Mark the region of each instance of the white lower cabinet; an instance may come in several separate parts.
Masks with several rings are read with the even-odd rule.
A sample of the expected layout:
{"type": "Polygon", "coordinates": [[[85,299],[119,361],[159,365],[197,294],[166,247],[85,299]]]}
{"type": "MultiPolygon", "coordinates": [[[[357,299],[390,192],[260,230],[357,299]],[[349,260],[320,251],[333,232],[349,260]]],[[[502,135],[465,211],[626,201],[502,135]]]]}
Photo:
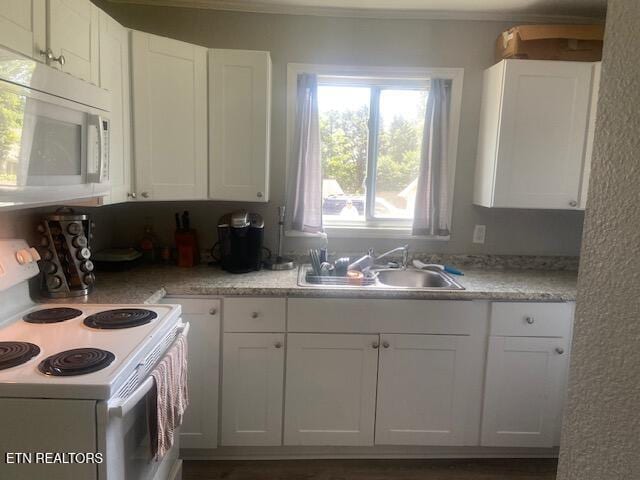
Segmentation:
{"type": "Polygon", "coordinates": [[[224,333],[223,338],[222,416],[222,429],[221,444],[227,446],[276,446],[282,444],[282,424],[285,335],[281,333],[224,333]]]}
{"type": "Polygon", "coordinates": [[[284,440],[284,445],[324,445],[357,446],[374,445],[375,407],[379,335],[337,334],[288,334],[288,340],[284,440]]]}
{"type": "Polygon", "coordinates": [[[574,307],[573,303],[544,303],[496,302],[491,305],[491,324],[486,369],[484,406],[481,441],[482,446],[507,447],[551,447],[559,445],[563,409],[566,392],[574,307]]]}
{"type": "Polygon", "coordinates": [[[482,446],[541,447],[551,447],[559,444],[559,433],[566,388],[568,361],[569,340],[561,338],[512,337],[491,336],[489,342],[489,346],[486,375],[482,438],[482,446]]]}
{"type": "Polygon", "coordinates": [[[180,444],[182,448],[213,448],[217,447],[218,429],[218,401],[220,342],[220,300],[208,298],[186,297],[167,297],[161,302],[167,304],[180,304],[182,308],[182,318],[184,322],[189,322],[191,326],[188,342],[188,356],[189,406],[186,412],[180,434],[180,444]]]}
{"type": "Polygon", "coordinates": [[[479,360],[473,338],[469,336],[437,335],[382,335],[379,364],[375,444],[411,445],[464,445],[468,422],[474,420],[468,405],[479,404],[482,398],[474,377],[482,373],[476,369],[479,360]]]}

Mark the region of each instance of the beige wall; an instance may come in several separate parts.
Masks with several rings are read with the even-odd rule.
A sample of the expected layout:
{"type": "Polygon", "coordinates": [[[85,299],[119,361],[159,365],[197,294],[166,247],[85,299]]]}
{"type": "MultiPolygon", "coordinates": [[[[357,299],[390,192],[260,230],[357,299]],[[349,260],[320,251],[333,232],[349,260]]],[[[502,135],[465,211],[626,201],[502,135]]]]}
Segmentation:
{"type": "Polygon", "coordinates": [[[640,478],[640,157],[640,63],[637,58],[640,47],[640,3],[636,0],[610,0],[609,4],[595,147],[595,158],[592,171],[578,288],[577,308],[571,369],[569,402],[564,424],[558,480],[628,480],[640,478]]]}
{"type": "MultiPolygon", "coordinates": [[[[270,50],[273,63],[273,85],[271,201],[268,205],[245,204],[246,208],[264,214],[268,226],[274,227],[278,206],[284,202],[285,177],[286,65],[291,62],[373,65],[440,67],[463,67],[465,71],[451,242],[412,241],[412,248],[422,251],[460,253],[545,254],[579,254],[583,214],[578,212],[494,211],[471,205],[480,102],[482,71],[493,63],[493,45],[498,33],[510,25],[502,22],[361,19],[257,14],[179,8],[124,5],[94,0],[126,26],[210,47],[270,50]],[[474,223],[487,225],[487,244],[477,246],[471,242],[474,223]]],[[[173,211],[189,208],[202,235],[202,245],[213,244],[215,223],[222,214],[241,205],[215,202],[191,202],[187,204],[147,204],[110,207],[107,211],[114,216],[116,243],[126,243],[140,235],[144,218],[151,218],[165,242],[170,242],[173,225],[173,211]]],[[[364,248],[362,240],[335,240],[331,241],[334,249],[356,251],[364,248]]],[[[288,239],[287,250],[303,251],[313,240],[288,239]]],[[[397,244],[398,240],[368,240],[363,242],[378,249],[397,244]]],[[[267,230],[267,245],[274,246],[275,228],[267,230]]]]}

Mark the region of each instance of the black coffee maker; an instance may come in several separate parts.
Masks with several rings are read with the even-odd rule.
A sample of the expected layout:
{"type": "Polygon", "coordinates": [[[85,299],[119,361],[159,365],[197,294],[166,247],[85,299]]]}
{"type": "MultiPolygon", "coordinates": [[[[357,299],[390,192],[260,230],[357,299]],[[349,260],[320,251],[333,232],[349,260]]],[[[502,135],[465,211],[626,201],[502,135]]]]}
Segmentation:
{"type": "Polygon", "coordinates": [[[262,256],[264,232],[264,222],[260,214],[237,211],[222,216],[217,225],[219,254],[219,262],[222,268],[231,273],[245,273],[260,270],[262,266],[262,256]]]}

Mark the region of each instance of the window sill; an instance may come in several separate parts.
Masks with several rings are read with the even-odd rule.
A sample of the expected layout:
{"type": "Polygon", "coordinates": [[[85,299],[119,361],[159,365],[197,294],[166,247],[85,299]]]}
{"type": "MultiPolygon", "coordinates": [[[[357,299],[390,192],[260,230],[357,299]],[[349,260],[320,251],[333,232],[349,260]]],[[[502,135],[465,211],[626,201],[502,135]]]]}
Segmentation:
{"type": "Polygon", "coordinates": [[[419,239],[437,241],[449,241],[451,236],[435,236],[413,235],[410,228],[395,228],[343,226],[326,226],[324,233],[311,233],[289,230],[285,232],[285,237],[326,238],[324,237],[337,238],[368,238],[391,239],[419,239]]]}

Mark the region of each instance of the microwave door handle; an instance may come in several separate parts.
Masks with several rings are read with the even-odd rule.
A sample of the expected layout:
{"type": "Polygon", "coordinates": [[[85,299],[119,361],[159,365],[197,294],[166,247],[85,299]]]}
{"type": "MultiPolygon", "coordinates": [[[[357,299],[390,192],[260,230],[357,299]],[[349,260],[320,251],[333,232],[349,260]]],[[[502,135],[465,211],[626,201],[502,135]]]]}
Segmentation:
{"type": "Polygon", "coordinates": [[[98,137],[97,141],[98,145],[98,165],[97,176],[98,180],[97,183],[101,183],[107,179],[103,177],[104,159],[104,143],[103,120],[102,116],[97,115],[97,127],[98,137]]]}
{"type": "MultiPolygon", "coordinates": [[[[102,121],[102,117],[98,115],[90,115],[88,124],[89,128],[96,128],[97,137],[96,139],[98,154],[98,160],[97,165],[95,165],[96,170],[88,172],[88,181],[91,183],[102,183],[103,157],[103,140],[102,121]]],[[[90,144],[91,151],[89,154],[89,159],[93,164],[94,157],[94,153],[95,144],[90,144]]],[[[91,140],[91,136],[87,134],[87,141],[91,140]]]]}
{"type": "MultiPolygon", "coordinates": [[[[138,386],[134,392],[125,399],[113,405],[108,407],[109,416],[123,418],[147,395],[152,388],[155,382],[153,377],[149,376],[138,386]]],[[[187,338],[190,327],[190,323],[186,322],[178,327],[176,339],[180,334],[187,338]]]]}

